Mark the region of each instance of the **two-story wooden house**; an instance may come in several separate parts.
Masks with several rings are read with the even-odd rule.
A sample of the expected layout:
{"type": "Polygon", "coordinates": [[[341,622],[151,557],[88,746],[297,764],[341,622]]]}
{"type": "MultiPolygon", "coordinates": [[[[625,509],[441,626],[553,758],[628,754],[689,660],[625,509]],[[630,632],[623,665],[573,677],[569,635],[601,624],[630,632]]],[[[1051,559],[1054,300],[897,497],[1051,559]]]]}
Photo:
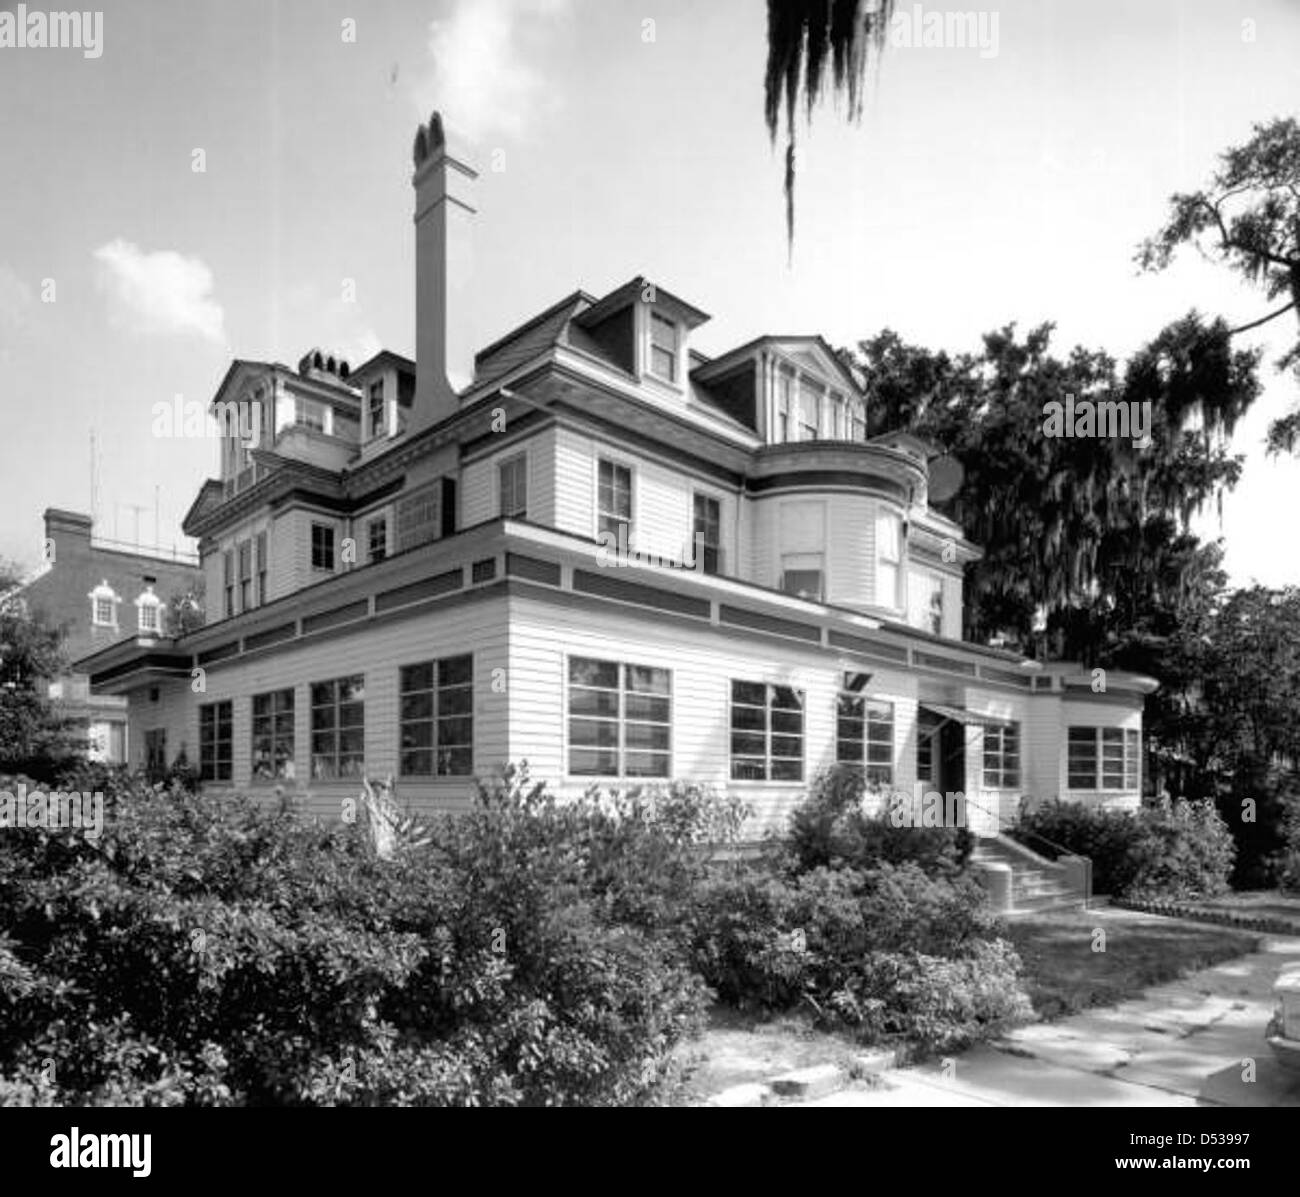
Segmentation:
{"type": "Polygon", "coordinates": [[[772,826],[805,792],[815,772],[837,761],[861,762],[877,785],[965,792],[975,829],[991,834],[1025,793],[1132,806],[1138,802],[1142,702],[1151,680],[1111,673],[1103,686],[1071,665],[1041,666],[961,639],[963,569],[980,551],[926,501],[931,449],[907,433],[869,438],[861,385],[819,336],[762,336],[711,359],[692,344],[707,315],[654,280],[637,277],[603,297],[576,291],[483,348],[466,327],[476,172],[447,143],[436,115],[415,143],[417,361],[384,351],[355,369],[315,351],[293,368],[272,362],[234,361],[212,400],[218,417],[263,434],[224,439],[220,478],[204,484],[184,526],[201,544],[209,624],[173,642],[127,638],[85,661],[97,693],[127,695],[133,720],[187,750],[210,784],[268,793],[280,785],[323,814],[337,814],[364,775],[395,775],[399,799],[417,808],[464,803],[473,776],[519,761],[560,790],[681,778],[734,789],[772,826]],[[255,404],[260,421],[236,421],[255,404]]]}

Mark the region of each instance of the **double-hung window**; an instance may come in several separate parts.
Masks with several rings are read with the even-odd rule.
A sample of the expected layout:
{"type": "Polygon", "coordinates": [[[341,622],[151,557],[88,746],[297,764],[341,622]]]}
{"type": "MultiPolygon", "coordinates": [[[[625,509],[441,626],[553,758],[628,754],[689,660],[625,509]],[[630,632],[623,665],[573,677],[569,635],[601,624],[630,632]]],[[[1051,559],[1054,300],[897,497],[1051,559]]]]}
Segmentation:
{"type": "Polygon", "coordinates": [[[721,524],[720,503],[718,499],[696,492],[693,499],[694,509],[693,515],[696,567],[707,574],[719,574],[721,567],[720,528],[721,524]]]}
{"type": "Polygon", "coordinates": [[[650,326],[650,372],[660,378],[670,382],[676,382],[678,366],[679,332],[677,323],[657,312],[652,312],[650,326]]]}
{"type": "Polygon", "coordinates": [[[598,465],[598,535],[607,534],[613,537],[616,545],[629,544],[631,536],[632,506],[632,477],[630,468],[602,458],[598,465]]]}
{"type": "Polygon", "coordinates": [[[332,526],[313,523],[311,527],[311,568],[333,572],[335,565],[335,531],[332,526]]]}
{"type": "Polygon", "coordinates": [[[527,456],[521,453],[506,459],[498,464],[499,511],[500,517],[523,519],[527,517],[527,456]]]}

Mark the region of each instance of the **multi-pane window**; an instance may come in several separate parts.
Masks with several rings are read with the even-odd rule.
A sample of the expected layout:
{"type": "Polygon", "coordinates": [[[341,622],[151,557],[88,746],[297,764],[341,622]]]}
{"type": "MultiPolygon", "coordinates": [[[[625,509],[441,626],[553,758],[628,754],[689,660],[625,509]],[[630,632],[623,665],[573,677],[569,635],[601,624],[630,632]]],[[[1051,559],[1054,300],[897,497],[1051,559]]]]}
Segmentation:
{"type": "Polygon", "coordinates": [[[368,392],[368,411],[370,427],[370,434],[372,438],[382,436],[386,429],[384,394],[384,385],[382,379],[371,383],[368,392]]]}
{"type": "Polygon", "coordinates": [[[892,703],[869,698],[857,693],[847,692],[839,694],[837,712],[837,762],[862,766],[868,784],[892,785],[894,778],[894,707],[892,703]]]}
{"type": "Polygon", "coordinates": [[[99,625],[111,625],[115,623],[113,599],[107,597],[97,596],[94,601],[94,622],[99,625]]]}
{"type": "Polygon", "coordinates": [[[368,559],[372,562],[383,560],[386,556],[387,550],[387,529],[386,518],[381,517],[371,520],[367,526],[368,548],[368,559]]]}
{"type": "Polygon", "coordinates": [[[235,614],[234,599],[234,588],[235,568],[234,551],[228,548],[223,554],[224,615],[227,619],[235,614]]]}
{"type": "Polygon", "coordinates": [[[671,675],[668,669],[576,657],[569,660],[569,773],[575,776],[669,777],[671,755],[671,675]]]}
{"type": "Polygon", "coordinates": [[[334,571],[335,566],[335,532],[332,526],[313,523],[311,527],[311,564],[314,569],[334,571]]]}
{"type": "Polygon", "coordinates": [[[1014,723],[1005,725],[986,724],[983,729],[983,761],[984,787],[992,789],[1018,789],[1020,784],[1020,747],[1019,724],[1014,723]]]}
{"type": "Polygon", "coordinates": [[[402,667],[400,671],[400,771],[405,776],[468,776],[473,770],[473,655],[465,654],[402,667]]]}
{"type": "Polygon", "coordinates": [[[251,606],[252,574],[252,541],[244,540],[237,546],[238,558],[240,606],[241,611],[249,610],[251,606]]]}
{"type": "Polygon", "coordinates": [[[506,518],[527,518],[527,459],[525,454],[517,454],[499,463],[498,468],[499,502],[500,516],[506,518]]]}
{"type": "Polygon", "coordinates": [[[720,503],[718,499],[697,493],[694,496],[694,537],[697,568],[708,574],[718,574],[721,568],[720,503]]]}
{"type": "Polygon", "coordinates": [[[255,695],[252,700],[252,778],[258,780],[292,779],[295,775],[294,710],[294,689],[286,689],[255,695]]]}
{"type": "Polygon", "coordinates": [[[650,369],[653,374],[668,381],[676,381],[679,338],[678,327],[675,322],[656,312],[651,312],[651,340],[650,369]]]}
{"type": "Polygon", "coordinates": [[[204,704],[199,706],[199,739],[200,779],[206,781],[228,781],[232,778],[233,739],[232,702],[226,701],[204,704]]]}
{"type": "Polygon", "coordinates": [[[1136,729],[1102,728],[1087,726],[1070,726],[1067,733],[1067,789],[1137,790],[1140,782],[1140,734],[1136,729]]]}
{"type": "Polygon", "coordinates": [[[259,605],[267,603],[267,535],[264,531],[256,534],[255,543],[257,578],[257,595],[256,600],[259,605]]]}
{"type": "Polygon", "coordinates": [[[364,676],[357,675],[313,684],[310,688],[311,710],[311,775],[313,779],[333,779],[360,776],[364,765],[364,676]]]}
{"type": "Polygon", "coordinates": [[[138,600],[138,621],[139,631],[143,633],[157,633],[161,631],[161,602],[150,590],[138,600]]]}
{"type": "Polygon", "coordinates": [[[630,468],[602,458],[598,466],[598,521],[597,534],[608,533],[620,544],[630,540],[632,513],[632,480],[630,468]]]}
{"type": "Polygon", "coordinates": [[[804,736],[803,693],[789,686],[733,680],[731,684],[731,777],[735,780],[801,781],[803,776],[804,736]]]}
{"type": "Polygon", "coordinates": [[[900,575],[902,530],[900,517],[890,514],[880,514],[876,521],[876,549],[877,561],[876,584],[876,602],[878,606],[897,607],[900,575]]]}

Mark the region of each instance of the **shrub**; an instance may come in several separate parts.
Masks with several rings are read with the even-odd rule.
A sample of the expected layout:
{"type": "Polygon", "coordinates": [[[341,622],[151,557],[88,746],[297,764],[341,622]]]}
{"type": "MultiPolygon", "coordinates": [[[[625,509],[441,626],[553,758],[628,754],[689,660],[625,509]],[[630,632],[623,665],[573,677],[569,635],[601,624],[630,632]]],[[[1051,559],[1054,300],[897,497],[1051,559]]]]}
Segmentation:
{"type": "Polygon", "coordinates": [[[891,802],[879,814],[867,814],[862,807],[868,791],[861,768],[839,764],[817,775],[807,798],[791,816],[789,836],[785,844],[785,866],[792,872],[803,872],[820,867],[842,865],[853,868],[870,868],[879,864],[915,863],[930,876],[954,876],[964,869],[973,847],[973,838],[966,828],[896,826],[890,816],[891,802]]]}
{"type": "Polygon", "coordinates": [[[711,880],[697,906],[692,950],[695,967],[725,1002],[743,1008],[786,1010],[806,1004],[825,1025],[849,1027],[866,1041],[900,1037],[924,1047],[949,1046],[981,1037],[993,1026],[1024,1015],[1029,1007],[1018,984],[1016,955],[997,936],[998,927],[973,880],[928,878],[916,863],[863,870],[820,868],[786,879],[760,866],[743,866],[711,880]]]}
{"type": "Polygon", "coordinates": [[[1179,898],[1221,895],[1227,888],[1235,851],[1231,833],[1211,802],[1166,802],[1145,806],[1132,813],[1085,807],[1081,804],[1052,800],[1022,814],[1012,834],[1036,850],[1041,849],[1040,835],[1092,860],[1094,892],[1118,897],[1179,898]]]}
{"type": "Polygon", "coordinates": [[[696,866],[690,830],[712,810],[706,797],[562,804],[514,773],[485,787],[471,814],[434,820],[432,846],[381,860],[353,827],[326,828],[291,812],[139,784],[120,790],[98,843],[75,831],[28,831],[0,836],[0,1102],[93,1104],[618,1104],[654,1100],[671,1077],[671,1048],[700,1021],[708,994],[681,957],[672,935],[656,931],[666,899],[696,866]],[[623,870],[612,859],[616,844],[626,855],[623,870]]]}

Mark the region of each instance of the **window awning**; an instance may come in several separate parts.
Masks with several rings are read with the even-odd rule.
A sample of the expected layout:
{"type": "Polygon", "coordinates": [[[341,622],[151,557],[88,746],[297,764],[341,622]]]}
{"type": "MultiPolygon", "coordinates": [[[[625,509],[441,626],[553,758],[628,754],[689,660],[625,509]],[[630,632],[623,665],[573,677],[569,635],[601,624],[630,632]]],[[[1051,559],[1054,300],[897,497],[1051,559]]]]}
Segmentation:
{"type": "Polygon", "coordinates": [[[966,726],[998,726],[1003,727],[1012,726],[1013,721],[996,715],[974,712],[961,708],[923,701],[918,704],[920,708],[945,719],[952,720],[966,726]]]}

